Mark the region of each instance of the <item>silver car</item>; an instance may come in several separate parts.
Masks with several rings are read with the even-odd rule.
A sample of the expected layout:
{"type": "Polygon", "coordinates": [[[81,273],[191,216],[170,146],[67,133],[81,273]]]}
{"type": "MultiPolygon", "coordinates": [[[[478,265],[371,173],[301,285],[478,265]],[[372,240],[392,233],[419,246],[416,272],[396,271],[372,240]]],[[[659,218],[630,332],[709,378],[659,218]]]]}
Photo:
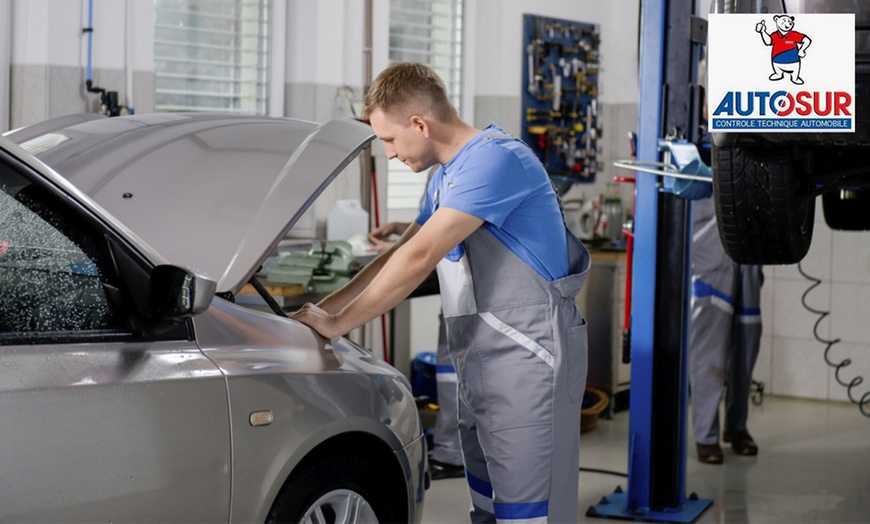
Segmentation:
{"type": "Polygon", "coordinates": [[[159,114],[113,118],[79,115],[52,120],[0,136],[0,485],[0,521],[419,522],[422,511],[426,462],[425,440],[407,378],[363,348],[341,337],[326,341],[306,326],[279,314],[242,307],[233,300],[318,194],[374,138],[369,127],[348,119],[324,124],[249,116],[159,114]]]}

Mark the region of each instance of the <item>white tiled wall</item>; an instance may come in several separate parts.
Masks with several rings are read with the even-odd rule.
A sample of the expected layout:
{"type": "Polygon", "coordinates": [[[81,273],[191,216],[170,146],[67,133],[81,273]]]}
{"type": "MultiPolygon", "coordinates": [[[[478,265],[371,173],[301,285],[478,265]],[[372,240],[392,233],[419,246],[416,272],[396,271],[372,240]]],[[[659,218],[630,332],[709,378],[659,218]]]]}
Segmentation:
{"type": "Polygon", "coordinates": [[[765,392],[778,395],[829,400],[847,401],[849,392],[835,379],[835,365],[846,363],[839,372],[841,382],[849,383],[861,377],[864,382],[853,387],[851,394],[855,401],[870,393],[870,233],[833,231],[824,222],[821,200],[817,199],[816,223],[810,251],[800,265],[805,274],[822,280],[820,284],[807,293],[813,282],[801,275],[797,265],[765,267],[765,284],[762,289],[762,317],[764,329],[759,359],[754,372],[755,379],[765,383],[765,392]],[[828,343],[837,340],[826,353],[828,343]],[[809,307],[819,312],[809,311],[804,303],[809,307]]]}
{"type": "Polygon", "coordinates": [[[822,347],[814,340],[792,337],[775,337],[771,355],[772,369],[772,382],[768,391],[772,394],[797,397],[816,398],[823,399],[827,397],[827,371],[822,363],[821,354],[822,347]]]}

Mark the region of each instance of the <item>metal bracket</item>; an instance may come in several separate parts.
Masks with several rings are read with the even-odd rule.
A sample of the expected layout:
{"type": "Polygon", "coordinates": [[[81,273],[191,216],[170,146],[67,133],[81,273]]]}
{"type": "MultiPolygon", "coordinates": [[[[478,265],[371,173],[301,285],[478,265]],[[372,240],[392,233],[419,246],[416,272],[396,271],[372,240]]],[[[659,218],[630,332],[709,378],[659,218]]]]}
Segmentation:
{"type": "Polygon", "coordinates": [[[686,174],[679,172],[673,164],[662,162],[644,162],[632,160],[619,160],[612,163],[616,167],[646,173],[675,178],[694,180],[705,182],[713,182],[709,177],[686,174]],[[662,169],[652,169],[657,167],[662,169]]]}

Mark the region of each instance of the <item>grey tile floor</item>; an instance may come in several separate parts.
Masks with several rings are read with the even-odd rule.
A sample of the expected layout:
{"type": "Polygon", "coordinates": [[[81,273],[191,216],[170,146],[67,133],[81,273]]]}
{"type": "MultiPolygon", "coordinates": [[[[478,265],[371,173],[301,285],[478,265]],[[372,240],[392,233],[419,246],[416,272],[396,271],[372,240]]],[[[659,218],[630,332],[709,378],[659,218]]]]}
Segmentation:
{"type": "MultiPolygon", "coordinates": [[[[870,523],[870,418],[863,416],[855,405],[766,396],[761,405],[751,407],[749,429],[761,449],[757,457],[735,456],[726,444],[724,465],[704,465],[697,461],[693,441],[689,439],[689,454],[686,471],[686,494],[694,492],[714,503],[694,522],[701,523],[870,523]]],[[[626,473],[629,412],[622,411],[609,420],[600,420],[596,429],[581,436],[581,467],[626,473]]],[[[426,495],[423,517],[424,524],[468,522],[469,499],[464,479],[446,479],[433,482],[426,495]]],[[[586,510],[614,491],[618,484],[627,489],[626,478],[614,475],[581,472],[579,494],[580,522],[620,522],[613,520],[585,517],[586,510]]]]}

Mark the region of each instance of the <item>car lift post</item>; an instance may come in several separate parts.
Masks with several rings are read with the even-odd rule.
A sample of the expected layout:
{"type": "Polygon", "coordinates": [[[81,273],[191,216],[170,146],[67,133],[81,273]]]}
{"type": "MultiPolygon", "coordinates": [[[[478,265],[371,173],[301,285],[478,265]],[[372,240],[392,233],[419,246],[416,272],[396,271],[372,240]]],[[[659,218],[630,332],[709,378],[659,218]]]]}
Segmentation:
{"type": "MultiPolygon", "coordinates": [[[[587,511],[587,516],[659,522],[693,522],[713,501],[685,495],[688,379],[687,375],[688,301],[690,266],[690,201],[662,191],[658,176],[637,173],[636,188],[631,333],[631,367],[628,492],[618,490],[587,511]]],[[[683,138],[698,144],[701,95],[697,82],[698,45],[706,40],[706,22],[694,17],[694,0],[641,0],[640,87],[637,157],[639,162],[659,162],[659,141],[662,137],[683,138]]]]}

